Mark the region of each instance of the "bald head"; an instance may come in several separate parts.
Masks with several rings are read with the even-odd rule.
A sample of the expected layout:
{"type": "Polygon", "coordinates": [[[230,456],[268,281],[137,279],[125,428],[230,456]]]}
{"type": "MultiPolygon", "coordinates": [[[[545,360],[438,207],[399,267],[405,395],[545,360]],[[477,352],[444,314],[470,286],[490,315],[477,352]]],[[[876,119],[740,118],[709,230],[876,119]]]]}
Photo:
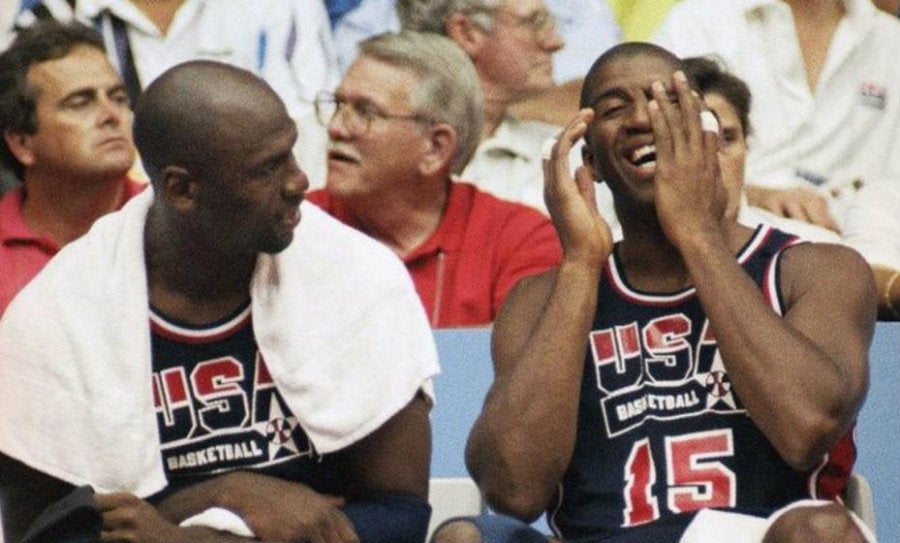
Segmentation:
{"type": "Polygon", "coordinates": [[[600,56],[590,68],[585,78],[581,91],[580,108],[592,107],[592,97],[593,91],[601,80],[606,67],[615,62],[628,60],[639,57],[649,57],[658,59],[671,64],[674,70],[683,70],[683,63],[678,57],[669,51],[654,44],[643,42],[625,42],[612,47],[600,56]]]}
{"type": "Polygon", "coordinates": [[[275,92],[262,80],[250,72],[225,64],[212,61],[191,61],[171,68],[154,81],[141,96],[135,109],[134,137],[145,167],[153,182],[158,182],[161,171],[167,166],[176,165],[202,176],[206,170],[243,143],[245,138],[252,137],[262,110],[274,108],[286,113],[285,107],[275,92]]]}

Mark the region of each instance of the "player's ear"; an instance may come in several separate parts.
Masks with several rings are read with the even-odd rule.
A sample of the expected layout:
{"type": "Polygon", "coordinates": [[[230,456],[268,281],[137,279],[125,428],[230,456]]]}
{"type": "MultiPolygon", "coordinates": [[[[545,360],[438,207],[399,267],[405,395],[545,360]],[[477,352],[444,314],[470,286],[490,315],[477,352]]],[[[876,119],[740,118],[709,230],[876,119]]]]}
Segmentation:
{"type": "Polygon", "coordinates": [[[584,145],[581,146],[581,152],[583,165],[589,170],[594,179],[598,179],[597,172],[595,166],[595,155],[592,149],[592,146],[589,134],[585,134],[584,139],[584,145]]]}
{"type": "Polygon", "coordinates": [[[187,211],[194,207],[199,187],[199,184],[193,179],[187,169],[179,166],[167,166],[162,170],[161,179],[162,177],[161,188],[164,199],[174,208],[181,211],[187,211]]]}

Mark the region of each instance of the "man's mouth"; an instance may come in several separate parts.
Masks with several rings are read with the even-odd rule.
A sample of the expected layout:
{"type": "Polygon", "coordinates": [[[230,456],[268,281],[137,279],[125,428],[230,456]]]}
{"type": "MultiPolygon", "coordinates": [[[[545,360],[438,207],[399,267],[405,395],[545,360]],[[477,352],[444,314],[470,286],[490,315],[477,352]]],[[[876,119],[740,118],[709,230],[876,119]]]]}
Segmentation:
{"type": "Polygon", "coordinates": [[[346,145],[331,143],[328,147],[327,156],[329,160],[332,160],[344,162],[356,163],[360,162],[360,157],[353,149],[346,145]]]}
{"type": "Polygon", "coordinates": [[[632,152],[628,159],[632,165],[639,169],[649,171],[654,171],[656,164],[656,149],[655,145],[649,144],[638,148],[632,152]]]}

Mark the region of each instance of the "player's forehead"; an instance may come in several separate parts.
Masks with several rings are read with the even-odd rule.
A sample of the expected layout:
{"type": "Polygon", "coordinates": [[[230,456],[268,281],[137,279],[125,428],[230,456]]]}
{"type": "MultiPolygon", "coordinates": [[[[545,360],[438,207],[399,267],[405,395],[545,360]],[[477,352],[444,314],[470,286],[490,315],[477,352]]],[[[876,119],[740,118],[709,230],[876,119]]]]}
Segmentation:
{"type": "Polygon", "coordinates": [[[647,94],[653,82],[660,81],[667,87],[671,86],[672,74],[681,68],[680,63],[670,58],[651,53],[640,53],[632,55],[625,55],[612,58],[602,65],[596,73],[589,91],[589,104],[594,105],[604,97],[612,95],[629,95],[640,92],[647,94]]]}

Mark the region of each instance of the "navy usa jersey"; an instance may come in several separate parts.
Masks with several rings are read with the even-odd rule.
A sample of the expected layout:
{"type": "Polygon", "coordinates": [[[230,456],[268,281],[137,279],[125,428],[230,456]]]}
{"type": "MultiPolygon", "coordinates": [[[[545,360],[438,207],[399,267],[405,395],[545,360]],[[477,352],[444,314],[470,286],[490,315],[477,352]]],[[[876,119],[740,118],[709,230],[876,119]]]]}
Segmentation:
{"type": "Polygon", "coordinates": [[[312,483],[324,475],[320,460],[307,436],[275,386],[255,341],[249,305],[220,323],[204,327],[193,327],[171,321],[151,311],[151,324],[154,406],[159,428],[164,469],[170,484],[166,494],[184,485],[233,469],[250,469],[292,480],[312,483]]]}
{"type": "MultiPolygon", "coordinates": [[[[837,473],[846,480],[852,463],[852,449],[848,464],[836,468],[828,465],[832,456],[846,460],[847,452],[829,456],[815,472],[801,474],[787,465],[749,417],[731,382],[718,350],[716,340],[694,288],[667,295],[641,293],[627,285],[614,250],[600,280],[597,314],[590,334],[580,395],[580,409],[574,455],[559,487],[557,500],[549,510],[551,527],[566,540],[583,538],[600,539],[651,523],[673,526],[674,540],[693,515],[682,514],[704,508],[731,508],[764,514],[798,498],[823,497],[819,487],[821,473],[837,473]]],[[[767,226],[759,226],[738,256],[738,262],[759,286],[765,299],[777,313],[783,310],[777,275],[780,252],[799,240],[767,226]]],[[[843,447],[853,447],[848,435],[843,447]]]]}

